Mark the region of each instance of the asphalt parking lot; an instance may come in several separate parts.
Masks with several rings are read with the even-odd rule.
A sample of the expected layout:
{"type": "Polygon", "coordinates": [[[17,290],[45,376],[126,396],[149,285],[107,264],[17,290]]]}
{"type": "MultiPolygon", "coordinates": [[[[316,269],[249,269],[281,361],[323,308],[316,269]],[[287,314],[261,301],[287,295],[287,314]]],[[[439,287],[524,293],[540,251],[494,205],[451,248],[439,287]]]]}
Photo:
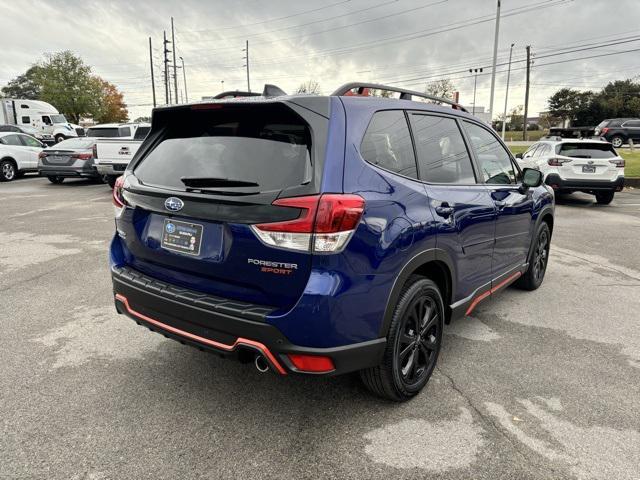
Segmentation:
{"type": "Polygon", "coordinates": [[[0,186],[0,387],[0,478],[92,479],[153,478],[275,478],[640,479],[640,190],[619,193],[611,206],[597,206],[591,197],[579,194],[560,199],[546,281],[535,293],[508,289],[497,298],[480,304],[472,316],[449,325],[438,367],[425,391],[413,401],[398,406],[369,396],[355,375],[328,379],[258,374],[254,367],[217,358],[166,339],[114,313],[106,253],[113,227],[109,188],[83,181],[52,185],[45,179],[29,177],[0,186]]]}

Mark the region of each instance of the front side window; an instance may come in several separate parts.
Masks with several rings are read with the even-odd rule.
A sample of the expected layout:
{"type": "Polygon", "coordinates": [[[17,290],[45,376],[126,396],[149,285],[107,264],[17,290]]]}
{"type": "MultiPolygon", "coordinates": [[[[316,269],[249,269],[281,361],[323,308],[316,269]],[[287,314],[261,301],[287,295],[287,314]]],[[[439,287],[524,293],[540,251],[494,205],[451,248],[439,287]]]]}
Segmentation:
{"type": "Polygon", "coordinates": [[[493,134],[484,128],[476,124],[465,121],[465,128],[471,140],[472,147],[474,151],[484,182],[490,184],[515,184],[517,181],[516,173],[513,166],[510,155],[493,134]]]}
{"type": "Polygon", "coordinates": [[[425,181],[431,183],[460,184],[475,184],[476,180],[471,161],[462,135],[456,121],[451,118],[416,113],[410,115],[420,170],[420,178],[425,181]]]}
{"type": "Polygon", "coordinates": [[[551,150],[550,146],[546,144],[541,144],[541,145],[537,150],[535,156],[536,157],[541,157],[545,156],[549,154],[551,150]]]}
{"type": "Polygon", "coordinates": [[[53,124],[52,123],[50,117],[46,116],[42,116],[42,120],[44,124],[49,125],[53,124]]]}
{"type": "Polygon", "coordinates": [[[20,135],[20,137],[24,145],[30,147],[40,147],[42,146],[40,142],[34,138],[30,136],[26,135],[20,135]]]}
{"type": "Polygon", "coordinates": [[[523,158],[533,157],[535,155],[536,151],[540,145],[541,144],[538,143],[534,144],[525,151],[523,155],[523,158]]]}
{"type": "Polygon", "coordinates": [[[360,149],[361,155],[367,162],[393,172],[412,178],[417,178],[417,169],[409,129],[404,112],[400,110],[380,111],[373,116],[362,141],[360,149]]]}

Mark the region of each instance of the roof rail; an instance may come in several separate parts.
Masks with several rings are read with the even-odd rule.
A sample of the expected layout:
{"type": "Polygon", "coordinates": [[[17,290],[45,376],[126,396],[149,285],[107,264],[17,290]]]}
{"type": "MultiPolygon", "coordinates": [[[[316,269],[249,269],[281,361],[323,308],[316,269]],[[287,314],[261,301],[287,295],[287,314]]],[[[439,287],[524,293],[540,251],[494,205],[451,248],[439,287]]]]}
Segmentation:
{"type": "Polygon", "coordinates": [[[412,100],[413,95],[414,96],[427,99],[446,104],[451,105],[453,109],[460,110],[469,113],[462,105],[451,100],[446,99],[411,90],[379,84],[370,83],[352,82],[341,86],[330,95],[335,96],[343,96],[354,89],[358,89],[358,94],[363,94],[365,89],[373,89],[386,91],[400,93],[400,99],[405,100],[412,100]]]}

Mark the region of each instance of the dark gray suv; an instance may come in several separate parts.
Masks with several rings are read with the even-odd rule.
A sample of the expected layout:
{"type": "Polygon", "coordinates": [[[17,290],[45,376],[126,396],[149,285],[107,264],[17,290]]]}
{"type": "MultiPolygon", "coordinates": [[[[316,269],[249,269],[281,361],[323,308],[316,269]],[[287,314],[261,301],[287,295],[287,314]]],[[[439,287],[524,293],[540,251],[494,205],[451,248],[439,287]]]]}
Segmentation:
{"type": "Polygon", "coordinates": [[[631,140],[635,143],[640,143],[640,119],[636,118],[619,118],[617,119],[607,119],[601,122],[596,128],[595,135],[603,137],[612,144],[615,148],[619,148],[624,144],[631,140]]]}

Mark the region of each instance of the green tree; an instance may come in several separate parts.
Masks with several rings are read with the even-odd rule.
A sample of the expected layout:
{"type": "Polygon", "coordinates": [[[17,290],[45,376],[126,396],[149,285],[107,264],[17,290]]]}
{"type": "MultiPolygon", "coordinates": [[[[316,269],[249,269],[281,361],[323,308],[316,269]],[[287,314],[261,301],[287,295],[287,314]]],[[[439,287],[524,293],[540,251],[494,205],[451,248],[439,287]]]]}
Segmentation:
{"type": "Polygon", "coordinates": [[[39,65],[38,77],[41,88],[40,99],[53,105],[67,117],[71,122],[78,123],[81,116],[92,116],[100,112],[102,96],[102,90],[100,85],[91,74],[91,68],[83,62],[81,58],[68,51],[64,51],[47,56],[46,60],[39,65]]]}
{"type": "Polygon", "coordinates": [[[144,116],[136,118],[133,122],[136,123],[151,123],[151,117],[149,116],[144,116]]]}
{"type": "Polygon", "coordinates": [[[18,76],[12,80],[1,90],[3,97],[36,100],[40,97],[41,86],[39,82],[39,66],[35,65],[27,70],[24,74],[18,76]]]}
{"type": "Polygon", "coordinates": [[[523,113],[524,109],[523,105],[518,105],[512,109],[510,115],[510,119],[507,125],[509,130],[518,131],[523,130],[524,120],[524,115],[523,113]]]}
{"type": "Polygon", "coordinates": [[[581,92],[577,90],[568,88],[562,88],[550,97],[548,101],[550,115],[557,117],[563,120],[578,124],[586,117],[585,113],[589,111],[594,98],[594,93],[590,91],[581,92]]]}

